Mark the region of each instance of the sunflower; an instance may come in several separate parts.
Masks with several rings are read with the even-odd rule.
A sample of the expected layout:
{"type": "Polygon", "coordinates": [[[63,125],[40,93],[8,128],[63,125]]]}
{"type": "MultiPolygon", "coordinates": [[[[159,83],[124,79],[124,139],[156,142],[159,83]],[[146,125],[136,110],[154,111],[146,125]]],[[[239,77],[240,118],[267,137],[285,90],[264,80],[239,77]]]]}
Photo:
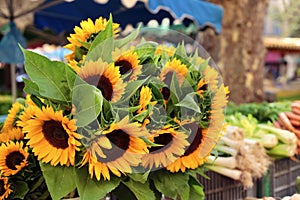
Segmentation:
{"type": "Polygon", "coordinates": [[[181,86],[182,85],[185,79],[188,69],[186,65],[181,63],[181,61],[175,58],[170,61],[166,62],[166,63],[162,69],[161,73],[160,74],[160,80],[167,84],[168,87],[170,87],[171,82],[173,74],[174,72],[181,86]]]}
{"type": "Polygon", "coordinates": [[[147,86],[143,86],[141,89],[140,93],[140,97],[139,102],[140,107],[137,111],[138,114],[143,112],[147,110],[147,106],[151,103],[153,105],[157,104],[155,103],[157,102],[151,102],[152,97],[152,93],[150,88],[147,86]]]}
{"type": "Polygon", "coordinates": [[[184,154],[184,150],[189,144],[187,140],[187,136],[188,135],[183,132],[174,129],[174,128],[167,126],[164,127],[154,132],[148,139],[155,143],[155,144],[162,145],[163,146],[153,146],[149,148],[149,153],[145,155],[142,159],[142,164],[145,168],[149,168],[151,169],[155,167],[156,168],[165,167],[176,160],[178,157],[184,154]]]}
{"type": "Polygon", "coordinates": [[[187,168],[190,169],[194,169],[203,164],[205,160],[205,158],[199,156],[200,151],[201,151],[205,148],[213,149],[209,145],[208,139],[203,139],[207,137],[207,131],[205,128],[204,130],[199,127],[195,122],[193,122],[183,125],[182,125],[185,129],[189,131],[189,135],[187,140],[190,142],[190,146],[185,149],[184,154],[174,161],[174,162],[167,166],[167,170],[168,170],[174,173],[174,172],[178,172],[180,169],[183,173],[187,168]]]}
{"type": "MultiPolygon", "coordinates": [[[[83,47],[82,43],[91,43],[95,38],[98,34],[100,32],[105,30],[108,23],[108,20],[104,18],[101,17],[97,19],[96,18],[95,23],[89,18],[86,20],[82,20],[80,24],[80,27],[76,26],[75,25],[74,32],[76,33],[70,35],[67,39],[70,43],[65,46],[68,49],[72,51],[72,53],[66,56],[67,61],[71,61],[71,60],[75,59],[75,54],[76,49],[81,49],[81,51],[86,52],[89,50],[84,47],[83,47]]],[[[113,23],[113,33],[116,37],[118,33],[119,24],[115,23],[113,23]]],[[[80,60],[75,60],[78,61],[80,60]]]]}
{"type": "Polygon", "coordinates": [[[149,134],[146,129],[142,127],[136,123],[129,123],[128,116],[119,122],[112,124],[108,130],[103,131],[101,135],[94,140],[89,147],[84,155],[82,162],[82,166],[88,163],[89,167],[89,173],[91,178],[95,175],[97,180],[100,180],[102,174],[104,180],[110,180],[110,172],[120,177],[122,173],[131,173],[132,171],[131,166],[138,166],[141,161],[141,158],[143,154],[147,153],[147,147],[144,141],[139,137],[143,136],[147,136],[149,134]]]}
{"type": "Polygon", "coordinates": [[[207,88],[207,85],[204,79],[200,79],[199,83],[198,81],[197,89],[196,93],[201,97],[203,97],[203,92],[205,92],[207,88]]]}
{"type": "Polygon", "coordinates": [[[207,66],[203,72],[205,82],[206,82],[209,87],[211,91],[215,91],[218,87],[218,86],[220,79],[219,74],[217,70],[209,66],[207,66]]]}
{"type": "Polygon", "coordinates": [[[138,56],[136,52],[133,52],[134,47],[131,48],[127,50],[125,48],[119,49],[120,48],[116,48],[114,52],[112,52],[112,56],[114,61],[115,66],[119,66],[119,68],[121,75],[128,75],[125,79],[126,81],[130,80],[128,81],[136,80],[138,75],[142,73],[141,72],[142,65],[139,65],[140,60],[139,62],[138,56]]]}
{"type": "Polygon", "coordinates": [[[122,96],[125,90],[125,84],[124,84],[119,71],[119,68],[114,66],[113,64],[109,64],[105,62],[103,62],[101,58],[96,62],[92,61],[87,61],[78,73],[80,77],[88,83],[97,87],[101,91],[104,98],[109,101],[114,102],[118,101],[122,96]]]}
{"type": "Polygon", "coordinates": [[[77,140],[81,138],[81,136],[75,132],[77,128],[75,124],[75,120],[70,120],[65,116],[63,116],[62,110],[55,112],[52,107],[43,107],[42,110],[38,110],[34,119],[30,119],[23,128],[26,133],[25,139],[30,139],[27,143],[32,149],[32,150],[39,160],[46,163],[50,162],[51,166],[55,166],[58,164],[70,166],[70,165],[74,166],[75,154],[75,150],[79,151],[78,145],[79,146],[82,144],[77,140]]]}
{"type": "Polygon", "coordinates": [[[35,104],[33,105],[27,106],[23,112],[19,115],[19,120],[16,122],[17,126],[22,128],[23,127],[27,124],[29,120],[34,118],[36,113],[37,113],[39,109],[35,104]]]}
{"type": "Polygon", "coordinates": [[[17,127],[18,128],[13,128],[9,130],[2,130],[0,136],[0,142],[7,142],[11,140],[20,140],[24,138],[24,134],[21,128],[17,127]]]}
{"type": "Polygon", "coordinates": [[[0,198],[1,200],[3,199],[7,199],[9,195],[12,191],[10,188],[10,184],[8,182],[8,178],[6,177],[0,177],[0,198]]]}
{"type": "Polygon", "coordinates": [[[16,128],[16,122],[19,114],[23,111],[24,107],[21,103],[17,102],[15,102],[12,106],[8,112],[8,114],[3,126],[2,130],[4,131],[8,131],[14,128],[16,128]]]}
{"type": "Polygon", "coordinates": [[[198,167],[204,163],[207,157],[210,153],[218,141],[220,136],[221,131],[223,128],[224,117],[223,110],[227,103],[227,95],[229,92],[227,87],[222,84],[215,94],[212,100],[211,109],[210,121],[208,129],[201,129],[197,123],[193,122],[181,124],[185,129],[190,131],[190,134],[188,140],[191,144],[185,151],[184,155],[179,158],[173,163],[168,166],[167,169],[172,172],[178,172],[180,169],[183,173],[187,169],[194,169],[198,167]]]}
{"type": "Polygon", "coordinates": [[[16,142],[16,143],[9,141],[11,142],[3,143],[0,147],[0,170],[4,176],[7,176],[14,175],[27,165],[27,160],[29,153],[27,152],[28,148],[27,147],[23,148],[23,142],[16,142]]]}
{"type": "Polygon", "coordinates": [[[87,55],[83,55],[82,58],[82,60],[78,61],[74,60],[70,60],[68,63],[69,67],[70,66],[77,74],[83,64],[85,60],[86,56],[87,55]]]}
{"type": "Polygon", "coordinates": [[[154,54],[157,55],[161,55],[165,54],[169,56],[175,55],[174,54],[176,50],[177,49],[173,46],[168,46],[170,47],[163,45],[158,45],[156,49],[154,54]]]}

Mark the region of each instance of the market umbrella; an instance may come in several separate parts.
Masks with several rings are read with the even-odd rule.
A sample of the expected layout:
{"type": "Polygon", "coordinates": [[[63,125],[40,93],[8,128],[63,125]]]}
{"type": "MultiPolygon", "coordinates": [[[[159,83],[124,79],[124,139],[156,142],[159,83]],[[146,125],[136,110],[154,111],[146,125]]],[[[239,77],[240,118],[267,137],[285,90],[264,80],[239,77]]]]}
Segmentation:
{"type": "Polygon", "coordinates": [[[15,100],[17,95],[16,88],[16,81],[15,68],[16,64],[23,64],[24,60],[23,54],[19,46],[20,45],[24,48],[26,48],[26,41],[22,34],[20,33],[15,24],[13,21],[10,21],[8,29],[9,29],[2,39],[0,43],[0,62],[10,64],[11,83],[13,100],[15,100]]]}
{"type": "MultiPolygon", "coordinates": [[[[53,30],[57,33],[64,32],[62,31],[72,32],[74,27],[79,24],[81,20],[88,18],[94,20],[100,16],[107,18],[112,14],[115,22],[119,23],[123,30],[128,24],[135,26],[140,22],[146,24],[151,20],[156,20],[160,23],[164,18],[168,18],[172,22],[177,19],[186,24],[191,23],[195,23],[200,29],[209,26],[215,28],[216,32],[220,34],[223,12],[222,8],[214,4],[205,1],[197,0],[186,0],[182,1],[166,0],[130,0],[132,1],[124,0],[97,0],[97,2],[92,0],[75,0],[73,1],[66,1],[61,3],[35,12],[34,21],[35,26],[39,29],[49,28],[53,30]]],[[[51,2],[51,0],[46,0],[44,4],[51,2]]]]}

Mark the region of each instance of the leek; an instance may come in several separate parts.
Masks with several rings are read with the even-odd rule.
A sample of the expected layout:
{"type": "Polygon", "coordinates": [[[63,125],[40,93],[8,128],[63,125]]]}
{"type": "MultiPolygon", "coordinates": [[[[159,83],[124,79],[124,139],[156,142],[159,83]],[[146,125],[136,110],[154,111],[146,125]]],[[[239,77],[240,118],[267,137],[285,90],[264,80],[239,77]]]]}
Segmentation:
{"type": "Polygon", "coordinates": [[[248,171],[244,171],[236,169],[230,169],[225,167],[214,165],[206,165],[206,167],[210,170],[227,177],[237,181],[240,181],[243,185],[245,187],[252,187],[253,185],[253,183],[251,175],[248,171]]]}
{"type": "Polygon", "coordinates": [[[237,162],[236,158],[232,156],[226,157],[216,156],[218,157],[212,156],[208,156],[207,159],[206,163],[211,164],[212,164],[225,167],[228,168],[233,169],[237,167],[237,162]]]}
{"type": "Polygon", "coordinates": [[[297,138],[295,134],[287,130],[285,130],[277,128],[264,124],[258,124],[258,128],[260,128],[264,130],[269,131],[270,133],[275,135],[280,141],[286,144],[293,144],[297,143],[297,138]]]}
{"type": "Polygon", "coordinates": [[[281,157],[291,157],[295,155],[297,146],[295,145],[281,144],[279,144],[273,148],[270,149],[266,151],[270,156],[281,157]]]}

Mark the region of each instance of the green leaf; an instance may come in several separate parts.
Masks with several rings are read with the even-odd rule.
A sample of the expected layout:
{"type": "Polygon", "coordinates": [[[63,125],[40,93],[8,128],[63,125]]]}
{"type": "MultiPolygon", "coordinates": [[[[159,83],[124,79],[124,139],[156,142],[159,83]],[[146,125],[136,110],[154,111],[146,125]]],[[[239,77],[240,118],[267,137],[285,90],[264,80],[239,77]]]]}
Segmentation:
{"type": "Polygon", "coordinates": [[[57,166],[54,167],[49,164],[45,164],[40,162],[41,169],[47,185],[48,189],[53,200],[58,200],[62,198],[71,192],[76,188],[75,179],[75,173],[74,175],[73,167],[69,167],[57,166]]]}
{"type": "MultiPolygon", "coordinates": [[[[100,57],[102,60],[102,61],[110,63],[111,61],[112,63],[112,54],[114,41],[113,37],[110,37],[100,43],[98,43],[98,45],[93,47],[93,49],[88,52],[86,56],[85,61],[91,60],[93,61],[97,61],[100,57]]],[[[93,42],[92,44],[94,44],[93,42]]]]}
{"type": "Polygon", "coordinates": [[[127,181],[122,181],[122,183],[128,187],[138,200],[156,200],[155,196],[153,192],[150,188],[149,182],[144,183],[133,181],[135,180],[130,179],[127,181]]]}
{"type": "Polygon", "coordinates": [[[98,200],[104,198],[107,194],[113,190],[118,186],[120,182],[120,178],[119,178],[115,176],[111,176],[111,179],[108,181],[104,181],[102,178],[99,182],[95,179],[91,179],[89,174],[88,173],[88,169],[87,167],[83,167],[81,168],[75,168],[76,178],[76,183],[78,190],[80,198],[80,199],[85,200],[98,200]]]}
{"type": "Polygon", "coordinates": [[[148,178],[150,171],[148,171],[144,173],[137,173],[127,174],[127,176],[131,178],[133,180],[137,182],[143,183],[147,183],[145,182],[149,179],[148,178]]]}
{"type": "Polygon", "coordinates": [[[148,78],[143,79],[145,80],[139,80],[133,81],[128,83],[125,89],[125,93],[123,98],[122,100],[118,102],[118,104],[121,103],[121,104],[125,102],[126,103],[128,103],[129,100],[136,92],[141,86],[145,85],[145,84],[148,80],[148,78]]]}
{"type": "Polygon", "coordinates": [[[114,48],[121,48],[126,45],[130,42],[134,40],[138,36],[140,27],[139,25],[138,28],[137,28],[133,31],[127,36],[121,39],[115,41],[114,46],[114,48]]]}
{"type": "Polygon", "coordinates": [[[24,83],[25,83],[24,92],[26,92],[26,93],[38,96],[40,95],[38,85],[35,83],[27,79],[23,79],[24,83]]]}
{"type": "Polygon", "coordinates": [[[163,170],[159,171],[157,171],[154,175],[153,173],[152,179],[157,190],[164,194],[168,197],[175,199],[176,199],[184,193],[188,186],[189,176],[188,174],[180,173],[173,173],[163,170]]]}
{"type": "Polygon", "coordinates": [[[195,93],[191,93],[187,95],[183,100],[176,104],[174,105],[178,106],[185,107],[185,108],[193,110],[198,113],[201,113],[201,111],[199,107],[198,103],[196,99],[196,95],[198,94],[195,93]]]}
{"type": "Polygon", "coordinates": [[[13,184],[14,188],[13,192],[12,199],[24,199],[24,198],[29,191],[29,189],[27,183],[23,181],[15,181],[13,184]]]}
{"type": "Polygon", "coordinates": [[[117,188],[113,191],[111,192],[118,198],[116,199],[127,200],[137,200],[137,199],[131,190],[127,187],[121,182],[117,188]],[[124,195],[125,194],[127,195],[124,195]]]}
{"type": "Polygon", "coordinates": [[[93,50],[93,48],[97,46],[107,39],[113,37],[113,25],[112,16],[110,16],[110,17],[107,24],[105,28],[105,30],[101,31],[100,31],[92,43],[90,49],[88,50],[93,50]]]}
{"type": "MultiPolygon", "coordinates": [[[[25,69],[32,82],[33,82],[38,86],[40,95],[56,100],[63,102],[71,102],[71,91],[73,84],[74,78],[75,80],[76,75],[69,66],[62,62],[52,61],[45,57],[34,52],[22,49],[25,57],[25,69]]],[[[36,90],[36,86],[34,86],[36,90]]]]}
{"type": "Polygon", "coordinates": [[[105,30],[99,32],[92,43],[86,56],[86,60],[94,60],[94,61],[98,60],[99,57],[101,57],[103,61],[109,62],[112,60],[111,55],[114,45],[113,44],[114,41],[113,36],[113,26],[112,17],[111,15],[105,28],[105,30]]]}
{"type": "Polygon", "coordinates": [[[86,84],[85,83],[74,86],[73,92],[72,103],[75,105],[76,109],[76,114],[74,117],[77,121],[76,120],[76,124],[78,127],[82,127],[87,125],[95,120],[101,112],[103,103],[103,97],[101,91],[92,85],[86,84]]]}
{"type": "Polygon", "coordinates": [[[190,188],[189,193],[189,199],[197,199],[201,200],[205,199],[205,194],[203,188],[203,186],[199,183],[198,179],[193,178],[195,177],[190,176],[189,183],[190,188]]]}

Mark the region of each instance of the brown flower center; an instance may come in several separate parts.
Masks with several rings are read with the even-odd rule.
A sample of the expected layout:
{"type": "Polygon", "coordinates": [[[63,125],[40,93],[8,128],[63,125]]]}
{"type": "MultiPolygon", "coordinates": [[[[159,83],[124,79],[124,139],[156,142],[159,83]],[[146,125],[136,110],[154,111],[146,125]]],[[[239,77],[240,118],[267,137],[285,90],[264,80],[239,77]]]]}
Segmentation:
{"type": "Polygon", "coordinates": [[[170,97],[170,93],[171,95],[170,90],[168,87],[163,87],[161,90],[162,96],[163,94],[163,99],[166,100],[168,100],[170,97]]]}
{"type": "Polygon", "coordinates": [[[112,149],[107,149],[103,148],[103,153],[107,156],[105,159],[101,158],[98,158],[98,160],[104,162],[108,162],[113,161],[120,157],[128,150],[130,143],[130,136],[127,134],[121,129],[116,129],[118,130],[113,130],[113,131],[105,135],[110,141],[113,145],[112,149]]]}
{"type": "Polygon", "coordinates": [[[6,160],[6,166],[10,169],[14,170],[18,169],[15,167],[19,165],[24,161],[25,157],[21,152],[17,151],[14,151],[10,153],[7,156],[5,162],[6,160]]]}
{"type": "Polygon", "coordinates": [[[64,149],[68,148],[68,142],[69,136],[65,129],[63,127],[60,121],[50,120],[49,121],[45,121],[43,125],[42,130],[44,134],[45,139],[54,147],[64,149]]]}
{"type": "Polygon", "coordinates": [[[0,197],[6,192],[4,180],[2,178],[0,181],[0,197]]]}
{"type": "Polygon", "coordinates": [[[184,125],[184,128],[191,131],[189,136],[188,139],[187,139],[190,144],[190,145],[186,150],[183,156],[187,156],[192,153],[198,148],[202,141],[203,136],[202,131],[202,129],[195,123],[192,123],[184,125]]]}
{"type": "Polygon", "coordinates": [[[95,86],[101,91],[104,98],[108,101],[110,101],[112,99],[113,93],[113,88],[112,84],[108,78],[104,76],[100,76],[100,79],[99,76],[93,75],[95,76],[92,76],[88,77],[84,80],[88,83],[95,86]]]}
{"type": "Polygon", "coordinates": [[[152,153],[153,152],[158,153],[162,151],[166,148],[171,145],[173,137],[172,134],[168,133],[164,133],[154,138],[154,143],[157,144],[163,145],[164,146],[152,147],[148,150],[152,153]]]}
{"type": "Polygon", "coordinates": [[[119,60],[115,62],[115,66],[119,66],[121,68],[119,68],[121,75],[123,75],[130,71],[131,69],[132,71],[132,65],[129,61],[125,60],[119,60]]]}

